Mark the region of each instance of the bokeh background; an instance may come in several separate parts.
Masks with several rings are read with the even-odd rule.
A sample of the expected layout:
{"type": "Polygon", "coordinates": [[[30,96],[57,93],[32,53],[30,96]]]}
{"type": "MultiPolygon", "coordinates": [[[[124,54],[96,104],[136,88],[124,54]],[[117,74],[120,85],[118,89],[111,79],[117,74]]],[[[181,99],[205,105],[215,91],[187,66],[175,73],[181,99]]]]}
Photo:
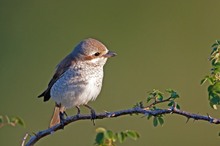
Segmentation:
{"type": "MultiPolygon", "coordinates": [[[[208,105],[206,86],[200,86],[200,81],[210,70],[210,65],[208,61],[211,46],[220,35],[219,26],[220,22],[219,15],[220,0],[204,0],[182,1],[170,0],[166,1],[140,0],[133,1],[125,0],[112,0],[106,1],[102,0],[66,1],[54,1],[50,0],[44,1],[10,0],[6,1],[0,0],[0,91],[1,95],[0,108],[1,115],[18,116],[22,117],[26,124],[26,129],[20,126],[14,127],[4,127],[0,129],[0,145],[14,146],[20,144],[25,133],[31,133],[46,129],[53,110],[54,102],[50,101],[45,103],[36,97],[46,88],[56,65],[80,40],[91,37],[101,40],[111,50],[117,52],[118,56],[109,60],[105,68],[104,86],[101,93],[96,101],[89,104],[98,112],[113,111],[129,108],[139,101],[145,101],[148,90],[157,89],[163,91],[168,88],[172,88],[178,91],[181,97],[178,101],[182,109],[191,112],[203,114],[208,113],[219,118],[219,111],[212,110],[208,105]]],[[[69,125],[63,130],[41,140],[35,145],[42,146],[67,145],[89,146],[93,145],[95,138],[95,129],[100,126],[117,132],[128,129],[139,131],[141,138],[136,141],[128,140],[120,145],[125,146],[141,145],[160,146],[177,145],[181,146],[190,145],[209,145],[216,146],[220,144],[220,138],[218,134],[220,127],[201,121],[189,121],[186,125],[186,118],[176,115],[165,115],[165,126],[153,127],[152,121],[140,116],[127,116],[111,119],[97,120],[95,126],[89,121],[80,121],[69,125]]],[[[76,109],[67,111],[69,115],[76,114],[76,109]]],[[[90,113],[85,108],[82,113],[90,113]]]]}

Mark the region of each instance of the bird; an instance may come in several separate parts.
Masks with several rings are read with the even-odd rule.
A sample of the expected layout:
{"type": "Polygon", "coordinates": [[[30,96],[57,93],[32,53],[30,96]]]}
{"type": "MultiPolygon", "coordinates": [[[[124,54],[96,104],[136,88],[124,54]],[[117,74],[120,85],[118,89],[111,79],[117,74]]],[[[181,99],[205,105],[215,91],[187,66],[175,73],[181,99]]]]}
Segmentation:
{"type": "Polygon", "coordinates": [[[86,107],[90,110],[93,123],[96,115],[94,109],[88,105],[88,101],[94,101],[97,97],[101,91],[104,73],[103,72],[103,68],[106,63],[107,59],[117,55],[114,51],[109,51],[105,45],[101,42],[96,39],[92,38],[88,38],[83,40],[59,63],[56,67],[55,72],[47,87],[45,91],[38,96],[38,98],[43,97],[43,101],[48,101],[51,97],[55,102],[55,106],[53,114],[50,123],[49,127],[52,127],[60,123],[64,120],[64,115],[66,115],[66,109],[69,109],[75,107],[77,108],[77,115],[80,115],[80,106],[82,105],[86,107]]]}

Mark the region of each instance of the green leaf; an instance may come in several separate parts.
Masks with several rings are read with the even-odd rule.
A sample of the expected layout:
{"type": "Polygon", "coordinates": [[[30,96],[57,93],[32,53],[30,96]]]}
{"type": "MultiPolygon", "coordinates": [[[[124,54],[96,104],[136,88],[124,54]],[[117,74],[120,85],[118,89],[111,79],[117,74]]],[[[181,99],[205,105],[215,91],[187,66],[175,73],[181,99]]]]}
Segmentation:
{"type": "Polygon", "coordinates": [[[215,85],[211,85],[209,86],[208,87],[208,92],[211,93],[212,93],[213,87],[215,85]]]}
{"type": "Polygon", "coordinates": [[[128,130],[127,129],[126,133],[128,137],[134,140],[136,140],[140,137],[138,133],[134,131],[128,130]]]}
{"type": "Polygon", "coordinates": [[[213,77],[209,77],[208,80],[211,85],[212,85],[216,82],[215,81],[213,77]]]}
{"type": "Polygon", "coordinates": [[[209,95],[209,99],[210,103],[212,103],[211,107],[213,107],[213,105],[219,105],[220,103],[220,82],[216,82],[214,85],[210,85],[208,88],[209,95]]]}
{"type": "Polygon", "coordinates": [[[200,85],[203,85],[209,78],[209,76],[205,76],[204,79],[201,80],[200,85]]]}
{"type": "Polygon", "coordinates": [[[148,115],[147,117],[148,121],[152,116],[153,115],[148,115]]]}
{"type": "Polygon", "coordinates": [[[114,134],[111,130],[107,130],[105,133],[105,137],[109,139],[114,139],[114,134]]]}
{"type": "Polygon", "coordinates": [[[214,66],[218,66],[219,62],[219,58],[218,54],[215,54],[215,56],[212,56],[211,59],[211,65],[214,66]]]}
{"type": "Polygon", "coordinates": [[[104,133],[97,133],[95,141],[96,144],[100,145],[104,143],[104,133]]]}
{"type": "Polygon", "coordinates": [[[209,99],[211,103],[215,104],[219,104],[220,103],[220,99],[218,95],[219,94],[217,94],[214,92],[213,92],[209,94],[209,99]]]}
{"type": "Polygon", "coordinates": [[[172,93],[173,91],[173,89],[169,89],[171,88],[164,90],[169,93],[172,93]]]}
{"type": "Polygon", "coordinates": [[[174,105],[174,101],[172,99],[168,104],[169,107],[172,107],[174,105]]]}
{"type": "Polygon", "coordinates": [[[210,55],[211,55],[212,58],[214,55],[215,54],[218,52],[217,45],[215,47],[214,45],[212,51],[210,55]]]}
{"type": "Polygon", "coordinates": [[[154,127],[158,126],[158,121],[157,117],[154,117],[153,120],[153,125],[154,127]]]}
{"type": "Polygon", "coordinates": [[[179,109],[180,109],[180,105],[178,104],[176,104],[176,108],[179,109]]]}
{"type": "Polygon", "coordinates": [[[174,92],[171,93],[171,98],[176,99],[174,98],[179,98],[179,97],[178,93],[174,91],[174,92]]]}
{"type": "Polygon", "coordinates": [[[162,101],[163,99],[163,95],[160,93],[158,93],[157,98],[156,96],[157,101],[162,101]]]}
{"type": "Polygon", "coordinates": [[[104,128],[100,128],[102,127],[96,129],[97,135],[96,134],[95,144],[99,145],[100,146],[104,146],[105,138],[106,129],[104,128]]]}
{"type": "Polygon", "coordinates": [[[148,102],[153,99],[159,101],[163,100],[163,93],[158,90],[154,89],[152,90],[154,91],[148,92],[149,94],[147,99],[147,103],[148,102]]]}
{"type": "Polygon", "coordinates": [[[118,133],[116,133],[116,136],[120,143],[124,142],[125,138],[125,134],[122,132],[118,133]]]}
{"type": "MultiPolygon", "coordinates": [[[[212,73],[216,71],[218,71],[219,71],[220,67],[220,61],[216,62],[218,63],[212,64],[213,68],[211,69],[212,73]]],[[[216,73],[217,73],[218,72],[216,72],[216,73]]]]}
{"type": "Polygon", "coordinates": [[[162,127],[164,123],[164,121],[162,117],[158,117],[158,118],[159,123],[162,127]]]}
{"type": "Polygon", "coordinates": [[[22,119],[19,117],[13,117],[10,119],[10,123],[11,122],[15,124],[18,124],[22,126],[25,126],[25,124],[23,120],[24,119],[22,119]]]}
{"type": "Polygon", "coordinates": [[[220,93],[220,82],[216,82],[212,87],[212,90],[217,91],[215,92],[220,93]]]}
{"type": "Polygon", "coordinates": [[[147,103],[154,98],[153,97],[152,95],[151,95],[149,95],[147,99],[147,103]]]}
{"type": "Polygon", "coordinates": [[[210,47],[216,47],[218,44],[219,43],[215,43],[210,47]]]}
{"type": "Polygon", "coordinates": [[[126,131],[127,136],[133,139],[137,138],[136,137],[136,134],[132,131],[126,131]]]}
{"type": "Polygon", "coordinates": [[[179,96],[177,92],[172,89],[166,89],[166,93],[167,92],[171,94],[170,97],[174,99],[179,98],[179,96]]]}

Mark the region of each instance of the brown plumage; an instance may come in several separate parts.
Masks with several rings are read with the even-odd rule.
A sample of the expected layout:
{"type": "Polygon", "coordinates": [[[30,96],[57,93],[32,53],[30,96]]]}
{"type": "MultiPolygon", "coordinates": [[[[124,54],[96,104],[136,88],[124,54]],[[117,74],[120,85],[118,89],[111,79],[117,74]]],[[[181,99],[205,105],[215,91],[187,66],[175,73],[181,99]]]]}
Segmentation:
{"type": "Polygon", "coordinates": [[[74,58],[72,54],[70,54],[64,58],[57,66],[55,73],[50,81],[46,90],[37,97],[44,97],[44,101],[48,101],[49,100],[51,96],[50,94],[50,90],[53,85],[60,77],[71,65],[72,64],[74,63],[74,58]]]}

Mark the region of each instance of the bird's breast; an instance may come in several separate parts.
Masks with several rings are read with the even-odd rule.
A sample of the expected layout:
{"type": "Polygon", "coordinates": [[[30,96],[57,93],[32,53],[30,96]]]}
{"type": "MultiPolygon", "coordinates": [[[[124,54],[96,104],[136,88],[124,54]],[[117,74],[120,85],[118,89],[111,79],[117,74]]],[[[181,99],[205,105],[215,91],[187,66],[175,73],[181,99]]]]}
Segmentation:
{"type": "Polygon", "coordinates": [[[94,100],[96,99],[101,90],[102,84],[103,75],[103,71],[104,70],[95,68],[97,69],[90,68],[92,69],[87,68],[83,69],[83,68],[80,69],[70,68],[62,75],[60,79],[58,79],[52,87],[51,90],[51,96],[58,104],[60,103],[67,108],[70,108],[74,106],[78,106],[83,104],[87,104],[89,101],[94,100]]]}

